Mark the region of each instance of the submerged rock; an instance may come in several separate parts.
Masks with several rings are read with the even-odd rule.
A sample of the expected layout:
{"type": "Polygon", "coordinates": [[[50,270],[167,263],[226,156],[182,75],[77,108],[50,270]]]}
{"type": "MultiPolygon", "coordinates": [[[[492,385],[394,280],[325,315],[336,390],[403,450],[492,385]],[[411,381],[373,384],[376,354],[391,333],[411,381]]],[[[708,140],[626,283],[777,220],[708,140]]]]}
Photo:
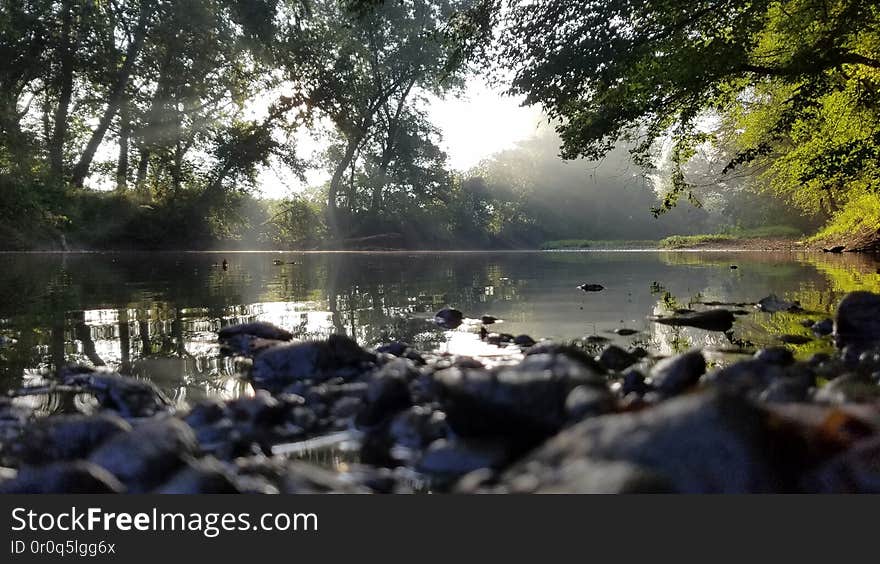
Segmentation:
{"type": "Polygon", "coordinates": [[[248,335],[265,339],[280,341],[289,341],[293,339],[293,333],[267,322],[254,322],[229,326],[222,328],[218,331],[218,338],[222,341],[237,335],[248,335]]]}
{"type": "Polygon", "coordinates": [[[597,292],[601,291],[605,289],[603,285],[597,284],[585,283],[578,286],[577,288],[585,292],[597,292]]]}
{"type": "Polygon", "coordinates": [[[718,331],[725,332],[731,329],[735,320],[735,316],[731,311],[722,309],[714,309],[673,316],[652,318],[652,320],[658,323],[675,326],[687,326],[712,331],[718,331]]]}
{"type": "Polygon", "coordinates": [[[781,299],[774,294],[772,294],[758,301],[756,306],[759,310],[767,313],[788,312],[798,312],[803,311],[798,301],[788,301],[781,299]]]}

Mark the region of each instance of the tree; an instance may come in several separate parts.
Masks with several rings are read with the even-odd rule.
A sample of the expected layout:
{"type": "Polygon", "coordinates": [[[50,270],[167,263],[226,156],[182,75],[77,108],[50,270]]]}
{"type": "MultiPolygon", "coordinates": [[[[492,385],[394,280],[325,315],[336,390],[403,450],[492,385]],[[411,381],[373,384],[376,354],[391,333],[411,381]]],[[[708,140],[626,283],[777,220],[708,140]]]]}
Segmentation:
{"type": "MultiPolygon", "coordinates": [[[[876,124],[878,73],[880,69],[880,9],[876,3],[857,0],[700,0],[685,3],[662,0],[559,1],[544,3],[510,1],[497,59],[514,73],[512,91],[525,94],[528,103],[540,103],[559,124],[564,156],[596,158],[608,152],[622,136],[639,139],[635,154],[644,165],[650,163],[651,145],[667,134],[676,139],[675,162],[680,167],[693,156],[695,148],[711,137],[699,126],[709,110],[740,118],[738,126],[727,129],[737,135],[737,149],[726,170],[771,154],[779,164],[777,175],[801,182],[815,177],[817,184],[843,186],[867,174],[876,188],[874,166],[878,144],[873,124],[851,132],[829,145],[823,145],[816,129],[836,119],[832,105],[854,116],[870,114],[869,123],[876,124]],[[807,163],[787,165],[796,147],[812,155],[807,163]]],[[[680,172],[675,178],[670,204],[689,188],[680,172]]]]}

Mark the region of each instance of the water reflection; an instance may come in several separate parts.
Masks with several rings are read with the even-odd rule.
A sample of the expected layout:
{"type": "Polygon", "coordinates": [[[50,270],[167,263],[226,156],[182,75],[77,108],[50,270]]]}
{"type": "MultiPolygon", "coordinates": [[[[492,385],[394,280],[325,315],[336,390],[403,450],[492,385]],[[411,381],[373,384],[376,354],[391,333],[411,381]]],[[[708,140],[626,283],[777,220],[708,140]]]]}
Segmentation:
{"type": "MultiPolygon", "coordinates": [[[[435,310],[452,305],[474,318],[488,313],[504,320],[492,330],[566,340],[592,334],[666,355],[700,345],[722,350],[774,342],[776,334],[806,332],[795,315],[768,316],[749,309],[729,335],[653,324],[645,318],[681,308],[700,308],[706,302],[753,302],[769,293],[800,300],[811,316],[828,314],[844,292],[856,289],[880,290],[877,263],[869,257],[751,253],[663,253],[595,252],[591,253],[315,253],[0,254],[0,385],[5,388],[41,383],[43,371],[71,361],[109,367],[134,376],[152,379],[181,404],[208,396],[231,397],[251,392],[249,386],[237,378],[234,360],[217,355],[216,330],[225,325],[262,319],[289,329],[301,338],[322,338],[334,333],[346,333],[366,347],[393,340],[405,340],[421,348],[479,355],[510,352],[485,347],[476,336],[478,324],[466,324],[460,331],[444,334],[428,321],[435,310]],[[605,285],[606,291],[583,294],[575,287],[585,282],[605,285]],[[624,338],[610,332],[625,326],[638,332],[624,338]],[[229,262],[227,271],[220,267],[223,258],[229,262]]],[[[819,342],[800,346],[805,353],[828,345],[819,342]]],[[[42,410],[65,410],[65,405],[43,406],[42,410]]]]}

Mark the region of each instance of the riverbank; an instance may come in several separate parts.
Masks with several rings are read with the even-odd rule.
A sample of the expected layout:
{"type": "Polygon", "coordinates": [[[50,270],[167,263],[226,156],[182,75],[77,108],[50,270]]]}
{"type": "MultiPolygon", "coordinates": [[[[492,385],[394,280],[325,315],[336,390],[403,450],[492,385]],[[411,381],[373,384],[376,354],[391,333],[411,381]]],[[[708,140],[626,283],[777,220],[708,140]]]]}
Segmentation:
{"type": "MultiPolygon", "coordinates": [[[[484,339],[509,344],[509,358],[489,365],[479,359],[418,350],[397,341],[367,351],[339,334],[322,341],[298,342],[289,331],[263,322],[221,328],[217,338],[255,393],[235,399],[201,401],[180,412],[153,383],[87,367],[68,367],[13,391],[0,401],[0,491],[7,493],[89,492],[152,492],[163,493],[450,492],[877,492],[880,475],[880,295],[857,291],[843,298],[833,320],[813,320],[816,339],[833,332],[835,352],[797,361],[786,347],[761,348],[748,359],[718,367],[699,349],[668,357],[653,357],[641,349],[607,345],[594,355],[586,341],[556,344],[521,336],[485,334],[484,339]],[[57,405],[76,406],[79,414],[40,415],[30,411],[31,398],[49,394],[59,398],[57,405]]],[[[717,307],[704,314],[682,312],[657,322],[724,332],[736,320],[733,312],[717,307]]],[[[448,309],[438,312],[434,322],[448,331],[456,331],[463,313],[448,309]]],[[[758,305],[768,311],[797,306],[763,299],[758,305]]]]}

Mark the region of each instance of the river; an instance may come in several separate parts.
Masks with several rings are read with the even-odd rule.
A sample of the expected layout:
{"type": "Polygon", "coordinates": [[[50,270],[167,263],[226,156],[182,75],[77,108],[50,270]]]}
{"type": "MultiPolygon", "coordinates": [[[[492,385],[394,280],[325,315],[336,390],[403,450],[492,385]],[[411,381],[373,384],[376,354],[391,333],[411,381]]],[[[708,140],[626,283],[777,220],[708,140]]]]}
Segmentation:
{"type": "MultiPolygon", "coordinates": [[[[423,350],[438,350],[493,359],[518,354],[517,348],[488,346],[477,337],[482,314],[500,319],[489,330],[559,340],[599,336],[626,347],[640,346],[655,354],[667,354],[698,346],[717,352],[718,362],[740,350],[777,343],[781,334],[811,334],[799,321],[828,316],[843,293],[856,289],[880,290],[879,262],[867,256],[784,253],[595,251],[589,252],[305,253],[0,253],[0,385],[4,388],[41,383],[55,364],[75,362],[103,366],[139,377],[152,379],[182,406],[209,396],[226,398],[251,393],[250,384],[235,375],[240,371],[234,360],[219,354],[215,332],[224,325],[255,320],[269,321],[292,331],[301,339],[314,339],[345,332],[367,348],[393,340],[408,341],[423,350]],[[741,303],[734,330],[726,334],[655,324],[648,318],[680,308],[704,309],[704,302],[754,302],[772,293],[789,300],[799,300],[807,313],[768,315],[741,303]],[[452,333],[441,331],[429,320],[442,307],[456,307],[473,319],[452,333]],[[584,283],[603,285],[602,292],[583,292],[576,287],[584,283]],[[624,337],[612,332],[623,327],[638,332],[624,337]]],[[[827,349],[831,341],[819,339],[794,347],[800,356],[827,349]]],[[[43,405],[41,409],[52,412],[59,406],[43,405]]]]}

